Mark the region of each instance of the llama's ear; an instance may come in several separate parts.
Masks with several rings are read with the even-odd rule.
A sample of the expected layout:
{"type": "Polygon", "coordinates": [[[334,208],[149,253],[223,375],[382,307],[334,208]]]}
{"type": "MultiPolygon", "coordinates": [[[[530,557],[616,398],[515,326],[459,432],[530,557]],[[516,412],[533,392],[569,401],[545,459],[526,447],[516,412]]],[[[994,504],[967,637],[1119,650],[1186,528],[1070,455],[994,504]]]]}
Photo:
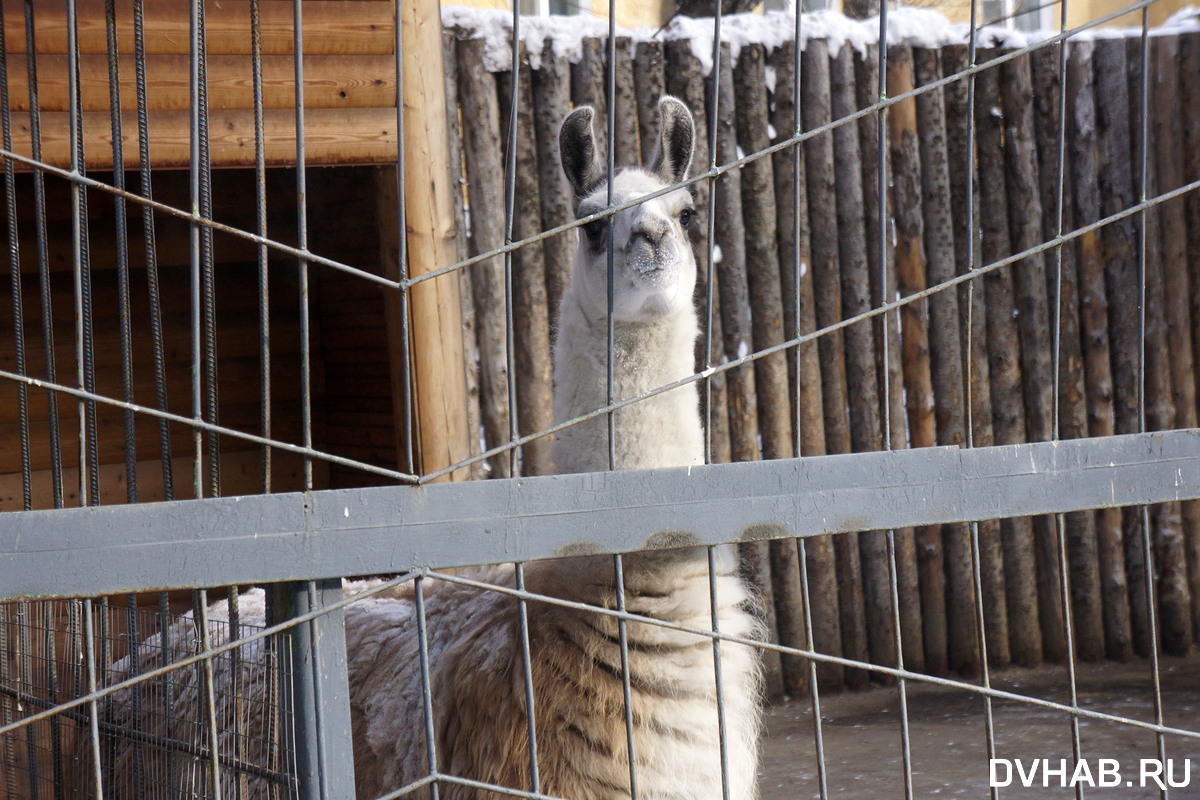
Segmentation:
{"type": "Polygon", "coordinates": [[[601,179],[592,127],[594,112],[592,106],[581,106],[573,111],[562,123],[559,139],[561,162],[565,173],[577,197],[581,199],[591,193],[601,179]]]}
{"type": "Polygon", "coordinates": [[[663,96],[659,102],[660,127],[655,157],[651,169],[667,183],[677,183],[685,179],[693,156],[694,138],[694,122],[690,111],[682,101],[670,96],[663,96]]]}

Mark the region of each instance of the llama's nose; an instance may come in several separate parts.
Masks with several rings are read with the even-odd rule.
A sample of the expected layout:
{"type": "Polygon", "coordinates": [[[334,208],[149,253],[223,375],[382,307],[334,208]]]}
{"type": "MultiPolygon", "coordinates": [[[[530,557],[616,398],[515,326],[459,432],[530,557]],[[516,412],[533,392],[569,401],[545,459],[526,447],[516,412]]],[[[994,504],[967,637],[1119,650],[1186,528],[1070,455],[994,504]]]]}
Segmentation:
{"type": "Polygon", "coordinates": [[[666,221],[660,218],[652,217],[643,217],[639,222],[633,232],[634,238],[644,238],[651,246],[656,247],[670,231],[669,226],[666,221]]]}

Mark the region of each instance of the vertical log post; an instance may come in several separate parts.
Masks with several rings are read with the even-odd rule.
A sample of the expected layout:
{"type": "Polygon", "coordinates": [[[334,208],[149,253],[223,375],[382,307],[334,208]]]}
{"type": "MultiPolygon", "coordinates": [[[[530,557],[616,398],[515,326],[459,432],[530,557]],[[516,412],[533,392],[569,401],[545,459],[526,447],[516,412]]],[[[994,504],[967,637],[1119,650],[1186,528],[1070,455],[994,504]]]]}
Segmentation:
{"type": "MultiPolygon", "coordinates": [[[[1059,276],[1055,276],[1053,259],[1047,264],[1051,322],[1057,318],[1060,335],[1058,378],[1059,388],[1059,436],[1064,439],[1085,438],[1088,434],[1085,378],[1079,316],[1078,268],[1075,242],[1070,242],[1059,248],[1057,261],[1059,276]]],[[[1072,622],[1077,658],[1086,661],[1100,661],[1104,654],[1103,614],[1095,512],[1086,511],[1064,514],[1064,535],[1066,539],[1072,622]]],[[[1039,178],[1043,219],[1043,237],[1048,240],[1058,235],[1055,216],[1060,194],[1058,163],[1060,125],[1059,112],[1061,92],[1058,48],[1044,48],[1033,53],[1033,72],[1039,178]]],[[[1074,229],[1071,201],[1071,173],[1064,153],[1065,171],[1061,178],[1062,232],[1074,229]]]]}
{"type": "MultiPolygon", "coordinates": [[[[491,251],[504,245],[504,209],[503,167],[500,152],[499,113],[495,80],[483,67],[483,39],[464,39],[458,43],[457,51],[460,100],[463,118],[472,122],[463,126],[463,142],[471,219],[470,252],[472,256],[491,251]]],[[[477,315],[477,343],[480,353],[480,392],[482,421],[486,446],[490,449],[509,441],[509,423],[507,342],[503,257],[495,256],[472,265],[473,294],[477,315]]],[[[510,461],[507,452],[490,457],[488,463],[493,477],[510,477],[510,461]]]]}
{"type": "MultiPolygon", "coordinates": [[[[1180,97],[1180,107],[1194,110],[1200,107],[1200,32],[1179,34],[1178,74],[1180,97]]],[[[1193,191],[1185,198],[1189,289],[1189,306],[1192,320],[1200,319],[1200,192],[1193,191]]],[[[1194,638],[1200,642],[1200,521],[1185,528],[1193,618],[1194,638]]],[[[1188,183],[1200,179],[1200,113],[1186,114],[1182,127],[1184,147],[1183,181],[1188,183]]],[[[1191,329],[1193,357],[1200,353],[1200,326],[1192,322],[1191,329]]],[[[1200,381],[1200,373],[1195,379],[1200,381]]]]}
{"type": "MultiPolygon", "coordinates": [[[[1176,415],[1172,397],[1170,349],[1174,344],[1168,340],[1163,287],[1165,266],[1160,248],[1161,207],[1153,207],[1145,213],[1145,289],[1146,293],[1145,330],[1145,408],[1147,430],[1167,430],[1175,427],[1176,415]]],[[[1180,655],[1191,649],[1192,623],[1180,502],[1152,504],[1151,511],[1160,647],[1169,654],[1180,655]]],[[[1145,196],[1154,198],[1159,192],[1154,156],[1156,144],[1152,128],[1143,129],[1143,121],[1150,125],[1152,117],[1148,107],[1143,110],[1141,100],[1142,66],[1142,41],[1130,39],[1128,45],[1131,127],[1131,135],[1137,162],[1141,163],[1143,131],[1146,135],[1147,170],[1145,196]]],[[[1149,78],[1154,74],[1152,63],[1149,78]]]]}
{"type": "MultiPolygon", "coordinates": [[[[523,435],[546,429],[552,424],[552,382],[545,268],[543,245],[539,240],[515,250],[512,255],[513,310],[515,334],[518,434],[523,435]]],[[[541,209],[530,69],[527,58],[522,48],[518,72],[517,123],[515,127],[516,178],[512,236],[514,241],[526,239],[541,232],[541,209]]],[[[550,438],[542,437],[522,447],[522,471],[527,475],[549,474],[552,470],[550,438]]],[[[507,153],[512,103],[511,74],[499,73],[497,86],[500,105],[501,149],[507,153]]]]}
{"type": "MultiPolygon", "coordinates": [[[[1021,392],[1020,344],[1014,315],[1015,303],[1011,269],[990,271],[985,278],[987,329],[994,434],[996,444],[1012,444],[1025,442],[1025,417],[1021,392]]],[[[1012,253],[1007,215],[1008,204],[1005,183],[1003,140],[1004,117],[1001,110],[1000,75],[998,68],[984,69],[977,75],[975,113],[978,165],[980,186],[987,186],[993,212],[982,214],[982,257],[984,266],[1003,259],[1012,253]]],[[[1034,666],[1041,662],[1043,654],[1037,591],[1037,569],[1032,522],[1029,518],[1013,518],[1001,522],[1005,569],[1006,598],[1012,658],[1019,665],[1034,666]]],[[[994,52],[980,52],[978,62],[984,63],[994,57],[994,52]]]]}
{"type": "MultiPolygon", "coordinates": [[[[816,306],[816,323],[821,329],[842,320],[833,135],[826,133],[807,140],[805,145],[814,291],[820,301],[816,306]]],[[[843,533],[834,538],[837,554],[843,648],[846,657],[863,661],[869,659],[862,580],[861,559],[857,533],[843,533]]],[[[837,330],[820,337],[818,343],[821,365],[827,453],[848,453],[851,449],[847,400],[846,371],[843,331],[837,330]]],[[[802,56],[803,79],[801,97],[805,131],[820,127],[831,122],[830,60],[824,40],[809,40],[802,56]]],[[[846,683],[852,687],[866,686],[870,675],[860,670],[846,670],[846,683]]]]}
{"type": "MultiPolygon", "coordinates": [[[[1105,271],[1110,342],[1112,350],[1115,431],[1120,434],[1136,432],[1138,428],[1137,386],[1138,382],[1138,270],[1133,219],[1127,218],[1100,229],[1099,243],[1105,271]]],[[[1094,95],[1103,101],[1095,103],[1098,131],[1097,168],[1101,216],[1108,216],[1127,208],[1134,203],[1125,42],[1121,39],[1095,41],[1094,47],[1094,95]]],[[[1122,513],[1123,534],[1133,647],[1136,654],[1146,657],[1150,653],[1149,617],[1146,593],[1145,556],[1142,544],[1140,508],[1127,508],[1122,513]]]]}
{"type": "MultiPolygon", "coordinates": [[[[630,39],[626,37],[618,37],[615,48],[616,57],[615,104],[615,131],[616,139],[615,162],[618,166],[638,164],[640,159],[639,134],[637,111],[637,99],[635,95],[634,70],[630,39]]],[[[608,53],[606,40],[604,53],[608,53]]]]}
{"type": "MultiPolygon", "coordinates": [[[[532,72],[534,123],[537,151],[539,192],[542,230],[548,230],[567,223],[575,218],[572,192],[561,167],[558,137],[561,123],[569,107],[570,65],[565,56],[555,56],[552,40],[547,39],[542,50],[540,68],[532,72]]],[[[569,231],[543,240],[548,317],[553,335],[562,294],[569,283],[575,252],[576,232],[569,231]]]]}
{"type": "MultiPolygon", "coordinates": [[[[446,121],[448,136],[450,179],[454,211],[455,239],[455,261],[462,261],[468,257],[467,232],[463,191],[465,176],[463,172],[463,151],[457,92],[456,39],[451,32],[443,32],[444,89],[446,97],[446,121]]],[[[464,369],[468,455],[474,457],[481,453],[479,436],[475,434],[481,427],[480,392],[475,343],[477,339],[475,306],[473,300],[473,277],[470,267],[458,270],[460,310],[462,322],[463,360],[464,369]]],[[[487,476],[487,463],[481,460],[469,466],[470,479],[481,479],[487,476]]]]}
{"type": "MultiPolygon", "coordinates": [[[[1011,244],[1014,252],[1023,251],[1042,243],[1044,210],[1040,200],[1033,116],[1032,78],[1029,55],[1003,63],[1000,77],[1005,126],[1005,156],[1011,244]]],[[[1054,401],[1050,330],[1046,286],[1045,257],[1039,253],[1020,260],[1011,267],[1016,291],[1027,441],[1044,441],[1051,438],[1054,401]]],[[[1043,634],[1043,656],[1050,661],[1060,664],[1066,657],[1064,618],[1055,523],[1051,516],[1034,517],[1040,623],[1043,634]]]]}
{"type": "Polygon", "coordinates": [[[657,100],[666,92],[665,83],[663,42],[656,40],[650,40],[638,43],[634,57],[634,77],[641,161],[642,165],[649,165],[653,158],[658,124],[657,113],[657,100]]]}
{"type": "MultiPolygon", "coordinates": [[[[888,114],[889,144],[893,171],[892,199],[896,228],[896,269],[899,292],[905,297],[926,288],[919,164],[916,101],[911,98],[894,104],[888,114]]],[[[928,309],[920,302],[906,304],[901,310],[902,352],[910,442],[913,447],[927,447],[936,445],[933,390],[930,368],[928,309]]],[[[934,673],[942,673],[948,670],[948,640],[941,526],[923,526],[916,531],[926,669],[934,673]]],[[[912,91],[914,85],[912,53],[907,47],[889,47],[886,80],[889,97],[912,91]]]]}
{"type": "MultiPolygon", "coordinates": [[[[1110,436],[1114,434],[1112,375],[1110,355],[1104,262],[1100,250],[1100,231],[1090,231],[1079,238],[1079,307],[1087,403],[1088,433],[1092,436],[1110,436]]],[[[1076,223],[1082,226],[1100,219],[1100,198],[1097,180],[1097,138],[1092,61],[1093,47],[1092,42],[1075,42],[1069,51],[1068,66],[1069,136],[1072,182],[1072,202],[1076,223]]],[[[1102,509],[1095,514],[1106,656],[1111,659],[1126,661],[1132,656],[1130,613],[1123,545],[1121,509],[1102,509]]]]}
{"type": "MultiPolygon", "coordinates": [[[[777,230],[785,332],[790,339],[816,330],[804,148],[799,145],[773,155],[776,206],[779,222],[777,230]]],[[[818,652],[842,656],[835,552],[831,535],[810,537],[796,544],[796,567],[785,561],[773,566],[773,571],[799,571],[799,546],[804,548],[814,646],[818,652]]],[[[797,455],[824,455],[825,441],[819,350],[815,341],[799,346],[794,357],[788,356],[792,401],[797,405],[793,433],[799,446],[797,455]]],[[[794,42],[784,42],[771,58],[777,72],[772,121],[777,137],[789,138],[799,132],[795,93],[794,42]]],[[[781,641],[805,642],[803,607],[786,617],[795,620],[785,626],[785,613],[778,611],[781,641]]],[[[839,665],[820,662],[817,666],[818,681],[822,689],[838,689],[844,684],[844,669],[839,665]]],[[[807,683],[807,672],[801,659],[784,660],[785,687],[797,691],[807,683]]]]}
{"type": "Polygon", "coordinates": [[[596,133],[597,160],[599,164],[606,164],[608,141],[604,133],[607,129],[607,95],[605,79],[605,44],[600,38],[585,38],[581,43],[581,56],[579,62],[571,66],[571,98],[573,106],[590,105],[594,108],[593,126],[596,133]]]}
{"type": "MultiPolygon", "coordinates": [[[[692,111],[696,134],[692,173],[703,172],[708,168],[709,150],[709,133],[707,129],[706,81],[699,61],[691,50],[690,41],[674,40],[666,44],[666,80],[668,92],[685,102],[692,111]]],[[[709,377],[701,391],[702,412],[711,446],[711,462],[726,463],[732,460],[728,411],[726,372],[709,377]]],[[[692,226],[692,244],[698,268],[698,277],[695,298],[702,322],[706,320],[708,281],[707,229],[710,182],[704,181],[694,185],[697,214],[692,226]]],[[[709,354],[704,353],[705,338],[703,334],[697,339],[697,370],[703,370],[706,363],[719,364],[725,361],[718,286],[713,285],[713,311],[709,335],[711,346],[709,354]]],[[[657,126],[657,109],[654,113],[657,126]]]]}
{"type": "MultiPolygon", "coordinates": [[[[858,128],[861,145],[862,177],[870,303],[873,307],[884,298],[895,298],[896,292],[895,250],[890,232],[884,242],[884,253],[880,253],[880,214],[890,217],[890,205],[881,209],[878,189],[880,176],[878,115],[871,115],[859,119],[858,128]],[[881,288],[881,260],[886,271],[887,290],[881,288]]],[[[894,530],[895,573],[898,586],[901,647],[906,668],[920,671],[924,669],[924,653],[915,536],[912,527],[894,530]]],[[[887,363],[882,362],[882,351],[876,368],[879,385],[883,384],[885,370],[888,377],[888,396],[879,398],[884,425],[890,434],[891,449],[907,448],[907,434],[904,411],[904,392],[901,354],[899,313],[894,311],[888,315],[877,318],[874,328],[875,341],[881,342],[887,337],[887,363]]],[[[872,45],[861,55],[856,52],[854,59],[856,101],[859,109],[871,106],[878,100],[879,54],[877,45],[872,45]]],[[[890,176],[890,161],[885,143],[883,168],[885,180],[890,176]]]]}
{"type": "MultiPolygon", "coordinates": [[[[976,269],[982,264],[982,252],[978,238],[981,228],[978,170],[971,170],[972,182],[968,187],[968,160],[974,163],[974,152],[970,138],[974,129],[969,116],[967,81],[959,80],[946,85],[944,92],[955,260],[961,273],[976,269]],[[972,218],[967,218],[967,198],[974,199],[972,218]],[[967,247],[970,236],[976,238],[968,260],[967,247]]],[[[960,285],[959,308],[963,339],[971,344],[965,351],[972,445],[976,447],[994,446],[984,282],[976,279],[972,285],[960,285]]],[[[1001,528],[999,519],[977,521],[980,580],[988,661],[991,666],[1003,666],[1011,663],[1001,528]]],[[[968,55],[966,46],[954,45],[941,49],[943,74],[956,74],[968,68],[968,55]]]]}
{"type": "MultiPolygon", "coordinates": [[[[916,100],[919,129],[919,150],[922,164],[921,188],[924,216],[924,242],[927,266],[927,281],[933,285],[953,279],[956,273],[946,137],[945,105],[942,90],[921,94],[916,100]]],[[[966,440],[962,348],[957,290],[944,290],[929,298],[931,346],[931,369],[934,382],[938,443],[942,445],[964,445],[966,440]]],[[[975,599],[970,532],[965,522],[942,526],[942,533],[948,590],[952,599],[947,608],[949,668],[969,674],[978,673],[980,666],[980,656],[975,628],[975,599]]],[[[915,82],[922,86],[940,80],[942,72],[937,50],[913,48],[915,82]]]]}
{"type": "MultiPolygon", "coordinates": [[[[846,124],[834,130],[836,202],[838,245],[841,263],[840,284],[843,317],[848,318],[869,311],[873,304],[866,241],[877,237],[865,226],[863,175],[858,125],[846,124]]],[[[881,450],[883,443],[876,358],[872,322],[864,321],[846,328],[844,334],[851,444],[856,452],[881,450]]],[[[859,533],[865,618],[870,659],[873,663],[887,665],[896,663],[898,655],[886,534],[883,530],[859,533]]],[[[831,59],[831,112],[835,119],[848,117],[857,110],[853,47],[843,46],[831,59]]]]}
{"type": "MultiPolygon", "coordinates": [[[[747,278],[752,308],[752,342],[756,352],[785,341],[779,260],[776,246],[778,218],[775,203],[775,180],[772,159],[761,158],[744,166],[741,177],[743,223],[745,228],[747,278]]],[[[767,459],[791,458],[794,454],[786,354],[781,352],[755,361],[755,381],[763,457],[767,459]]],[[[743,152],[752,153],[768,148],[768,101],[765,76],[765,52],[762,45],[753,44],[743,47],[734,75],[737,138],[743,152]]],[[[794,540],[776,539],[769,543],[769,562],[777,632],[782,642],[784,624],[794,629],[803,608],[794,540]]],[[[789,664],[784,673],[783,692],[796,684],[796,664],[789,664]]]]}
{"type": "MultiPolygon", "coordinates": [[[[743,220],[742,175],[737,171],[729,171],[718,180],[715,188],[717,212],[714,234],[723,254],[717,276],[722,301],[721,306],[725,352],[736,358],[750,353],[754,339],[750,307],[745,225],[743,220]]],[[[729,371],[727,381],[732,455],[734,461],[754,461],[759,459],[759,432],[754,364],[747,364],[729,371]]],[[[719,64],[719,97],[716,135],[718,164],[725,164],[737,159],[736,112],[732,59],[727,46],[723,44],[719,64]]],[[[763,598],[762,612],[770,635],[775,636],[774,606],[764,599],[771,597],[769,546],[764,542],[749,542],[742,545],[743,572],[763,598]]],[[[768,696],[782,695],[781,665],[777,653],[765,657],[768,696]]]]}
{"type": "MultiPolygon", "coordinates": [[[[409,277],[416,277],[455,262],[453,203],[449,162],[440,13],[438,4],[432,0],[415,0],[401,4],[401,32],[406,64],[403,71],[406,235],[409,277]]],[[[422,471],[427,473],[464,460],[469,455],[461,316],[458,276],[449,275],[414,286],[410,292],[415,388],[422,471]]],[[[397,250],[387,246],[383,254],[386,276],[398,277],[397,250]]],[[[387,188],[395,184],[385,177],[381,192],[381,209],[389,209],[396,192],[387,188]]],[[[467,478],[466,469],[449,474],[452,481],[467,478]]],[[[391,338],[396,345],[397,330],[391,338]]]]}

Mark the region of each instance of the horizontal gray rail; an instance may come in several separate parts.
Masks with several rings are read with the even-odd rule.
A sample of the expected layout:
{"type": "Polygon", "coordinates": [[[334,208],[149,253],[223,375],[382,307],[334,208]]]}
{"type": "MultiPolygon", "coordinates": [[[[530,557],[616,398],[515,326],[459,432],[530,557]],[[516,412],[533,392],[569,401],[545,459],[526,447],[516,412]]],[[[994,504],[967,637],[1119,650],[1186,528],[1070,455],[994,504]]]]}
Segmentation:
{"type": "Polygon", "coordinates": [[[1191,429],[1100,438],[970,449],[944,447],[648,471],[603,473],[225,498],[48,511],[13,512],[0,515],[0,598],[86,596],[158,589],[316,579],[538,559],[557,556],[881,529],[1143,504],[1200,497],[1200,430],[1191,429]]]}

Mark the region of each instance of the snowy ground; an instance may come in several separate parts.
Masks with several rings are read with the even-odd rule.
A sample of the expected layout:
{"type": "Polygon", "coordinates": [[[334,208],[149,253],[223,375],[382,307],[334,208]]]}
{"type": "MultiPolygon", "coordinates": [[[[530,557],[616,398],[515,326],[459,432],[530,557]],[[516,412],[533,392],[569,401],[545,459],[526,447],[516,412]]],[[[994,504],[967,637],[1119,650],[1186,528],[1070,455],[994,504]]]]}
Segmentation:
{"type": "MultiPolygon", "coordinates": [[[[959,690],[910,683],[908,691],[914,798],[988,798],[989,777],[982,698],[959,690]]],[[[904,797],[898,690],[894,687],[880,687],[869,691],[821,696],[829,797],[886,800],[904,797]]],[[[998,790],[1001,798],[1050,800],[1075,798],[1074,789],[1060,787],[1062,780],[1053,772],[1046,788],[1040,766],[1031,788],[1023,787],[1015,766],[1018,758],[1027,772],[1033,758],[1049,759],[1056,770],[1062,757],[1068,759],[1067,782],[1073,768],[1070,719],[1063,713],[1029,705],[998,701],[993,704],[998,758],[1013,762],[1012,786],[998,790]]],[[[760,785],[763,800],[798,800],[819,797],[811,706],[806,697],[769,710],[760,785]]],[[[1097,782],[1101,759],[1114,759],[1120,763],[1118,788],[1091,788],[1081,776],[1085,797],[1103,800],[1137,800],[1161,797],[1157,785],[1140,786],[1140,759],[1158,760],[1156,736],[1152,731],[1103,721],[1080,719],[1081,753],[1097,782]]],[[[1081,665],[1078,670],[1079,702],[1084,708],[1153,722],[1153,687],[1149,662],[1137,661],[1126,664],[1081,665]]],[[[1163,658],[1161,666],[1164,724],[1200,732],[1200,657],[1183,658],[1163,658]]],[[[1067,670],[1055,667],[1036,670],[1008,669],[993,676],[992,686],[1033,697],[1068,703],[1067,670]]],[[[1172,790],[1169,798],[1184,800],[1200,799],[1200,739],[1166,736],[1165,757],[1173,760],[1176,783],[1184,778],[1184,760],[1190,758],[1190,785],[1172,790]]]]}

